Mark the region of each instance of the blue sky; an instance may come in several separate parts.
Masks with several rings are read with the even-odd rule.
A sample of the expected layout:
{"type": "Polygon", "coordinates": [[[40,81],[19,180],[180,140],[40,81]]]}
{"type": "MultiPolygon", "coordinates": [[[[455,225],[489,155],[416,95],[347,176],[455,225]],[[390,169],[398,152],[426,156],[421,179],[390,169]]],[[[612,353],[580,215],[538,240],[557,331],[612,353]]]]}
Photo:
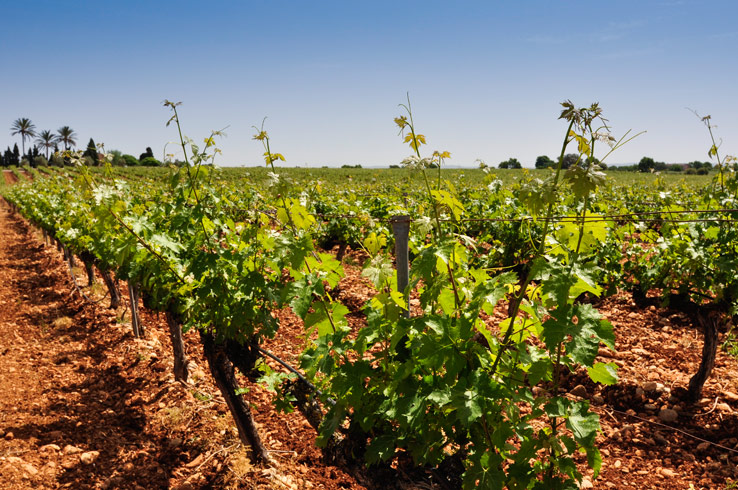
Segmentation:
{"type": "Polygon", "coordinates": [[[213,129],[227,127],[227,138],[220,141],[222,165],[260,164],[262,148],[251,136],[264,117],[274,150],[286,155],[288,166],[357,164],[384,166],[397,163],[410,154],[392,121],[409,91],[418,130],[427,136],[426,152],[445,149],[453,154],[449,165],[474,166],[477,158],[494,165],[512,156],[531,167],[537,155],[558,155],[566,125],[557,119],[561,100],[570,99],[580,107],[599,100],[617,137],[629,129],[647,132],[610,157],[608,163],[635,162],[645,155],[667,162],[706,160],[710,137],[701,122],[685,108],[712,115],[716,134],[724,140],[721,153],[738,154],[738,1],[536,1],[522,2],[466,1],[187,1],[45,1],[2,2],[0,38],[1,81],[0,114],[7,131],[0,134],[0,148],[20,140],[8,131],[15,119],[28,116],[39,130],[71,126],[83,147],[91,137],[111,148],[138,156],[149,145],[160,158],[167,143],[177,137],[172,127],[164,127],[169,115],[162,100],[183,101],[180,111],[185,133],[200,142],[213,129]]]}

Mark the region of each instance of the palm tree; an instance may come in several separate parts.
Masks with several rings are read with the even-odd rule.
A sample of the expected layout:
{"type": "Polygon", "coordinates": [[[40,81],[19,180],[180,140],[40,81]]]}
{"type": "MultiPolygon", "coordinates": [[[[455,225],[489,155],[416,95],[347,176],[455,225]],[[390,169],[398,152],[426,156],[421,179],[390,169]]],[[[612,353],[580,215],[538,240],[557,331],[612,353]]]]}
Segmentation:
{"type": "Polygon", "coordinates": [[[65,150],[68,150],[70,146],[76,146],[76,135],[73,129],[68,126],[63,126],[57,130],[57,141],[63,143],[65,150]]]}
{"type": "Polygon", "coordinates": [[[46,155],[47,161],[49,156],[49,150],[53,148],[56,144],[59,138],[49,130],[44,130],[37,134],[36,140],[36,144],[46,149],[46,155]]]}
{"type": "Polygon", "coordinates": [[[35,130],[35,126],[30,119],[26,118],[20,118],[15,121],[11,127],[11,136],[21,135],[22,141],[22,145],[23,153],[25,156],[25,140],[33,137],[36,135],[35,130]]]}

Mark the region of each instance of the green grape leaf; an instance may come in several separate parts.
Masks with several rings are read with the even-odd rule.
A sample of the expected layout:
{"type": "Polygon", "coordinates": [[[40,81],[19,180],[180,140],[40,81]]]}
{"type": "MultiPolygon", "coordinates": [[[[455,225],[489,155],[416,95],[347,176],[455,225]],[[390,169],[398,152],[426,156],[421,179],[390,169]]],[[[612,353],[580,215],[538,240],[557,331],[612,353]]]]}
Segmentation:
{"type": "Polygon", "coordinates": [[[589,412],[589,404],[586,402],[575,402],[571,404],[569,415],[567,419],[566,425],[572,432],[576,441],[580,444],[586,447],[593,445],[597,433],[600,428],[599,417],[596,413],[589,412]]]}
{"type": "Polygon", "coordinates": [[[394,454],[396,438],[392,434],[378,436],[372,439],[366,448],[365,456],[367,463],[372,464],[378,463],[380,461],[386,461],[394,454]]]}
{"type": "Polygon", "coordinates": [[[617,365],[614,363],[596,363],[591,367],[587,368],[590,379],[596,383],[600,383],[606,385],[610,385],[614,384],[618,381],[617,370],[617,365]]]}

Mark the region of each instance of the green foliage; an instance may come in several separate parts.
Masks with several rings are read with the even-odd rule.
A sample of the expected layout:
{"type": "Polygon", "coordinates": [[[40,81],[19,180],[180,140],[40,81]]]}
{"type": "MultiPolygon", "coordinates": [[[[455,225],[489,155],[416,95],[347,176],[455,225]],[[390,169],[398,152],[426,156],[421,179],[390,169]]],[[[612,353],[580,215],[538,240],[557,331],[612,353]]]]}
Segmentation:
{"type": "MultiPolygon", "coordinates": [[[[305,352],[302,365],[336,403],[330,411],[320,438],[324,441],[350,412],[351,426],[358,426],[370,441],[365,455],[369,463],[390,460],[405,450],[419,464],[437,465],[457,448],[467,448],[460,454],[465,460],[464,488],[530,487],[540,478],[547,489],[580,477],[573,459],[579,447],[587,454],[590,465],[598,472],[601,460],[593,442],[600,423],[585,403],[558,397],[551,399],[533,396],[531,388],[542,380],[558,386],[562,366],[586,366],[596,382],[612,383],[616,378],[614,365],[594,364],[600,343],[614,346],[612,328],[591,305],[576,303],[581,293],[599,294],[597,261],[592,257],[603,234],[586,228],[589,197],[604,182],[595,165],[573,168],[538,184],[523,203],[545,219],[532,260],[537,265],[522,278],[513,273],[498,274],[472,266],[469,247],[474,243],[459,234],[459,221],[468,211],[453,186],[438,180],[432,184],[425,174],[429,166],[418,150],[427,140],[416,132],[409,101],[404,115],[395,119],[415,153],[408,166],[422,175],[426,186],[426,232],[433,231],[431,240],[414,240],[415,259],[411,268],[410,288],[418,288],[421,314],[405,319],[403,291],[397,291],[387,251],[377,234],[368,236],[363,245],[374,257],[365,264],[365,274],[380,292],[365,307],[368,324],[354,339],[339,328],[326,328],[305,352]],[[554,232],[549,219],[562,201],[566,186],[581,206],[581,215],[566,241],[553,242],[554,232]],[[501,324],[499,334],[492,331],[478,318],[481,311],[491,313],[503,298],[511,304],[509,318],[501,324]],[[549,431],[534,430],[542,421],[550,425],[549,431]],[[540,205],[532,197],[541,195],[547,196],[540,205]],[[529,340],[536,337],[543,341],[544,348],[529,340]],[[562,422],[574,438],[559,430],[562,422]],[[520,442],[519,447],[509,445],[510,438],[520,442]],[[484,344],[475,340],[475,333],[485,339],[484,344]]],[[[570,124],[564,148],[577,137],[589,137],[601,113],[596,105],[584,110],[571,107],[566,117],[570,124]]],[[[301,309],[309,319],[306,300],[301,309]]],[[[577,160],[590,161],[591,153],[577,160]]]]}
{"type": "Polygon", "coordinates": [[[45,149],[45,153],[47,160],[49,155],[49,151],[54,148],[57,142],[57,137],[49,130],[44,130],[36,135],[36,143],[41,147],[45,149]]]}
{"type": "Polygon", "coordinates": [[[30,139],[36,136],[36,128],[29,118],[19,118],[12,123],[11,130],[11,135],[18,135],[21,137],[22,145],[22,153],[26,154],[25,153],[25,140],[30,139]]]}
{"type": "Polygon", "coordinates": [[[96,166],[100,164],[100,160],[97,147],[93,139],[91,137],[84,154],[83,152],[83,156],[89,158],[88,165],[92,165],[96,166]]]}
{"type": "Polygon", "coordinates": [[[663,171],[668,169],[668,165],[663,162],[654,161],[654,159],[649,157],[643,157],[638,164],[638,171],[643,172],[663,171]]]}
{"type": "Polygon", "coordinates": [[[51,155],[51,157],[49,161],[50,165],[57,167],[63,167],[65,164],[63,156],[60,153],[56,152],[51,155]]]}
{"type": "MultiPolygon", "coordinates": [[[[568,169],[574,166],[578,165],[582,157],[576,153],[570,153],[564,155],[562,159],[562,164],[561,168],[568,169]]],[[[584,158],[587,158],[587,155],[585,153],[584,158]]]]}
{"type": "Polygon", "coordinates": [[[138,163],[142,166],[147,167],[151,167],[162,166],[162,164],[160,161],[153,157],[147,157],[143,159],[138,163]]]}
{"type": "Polygon", "coordinates": [[[131,155],[127,154],[124,154],[121,156],[124,161],[126,166],[133,167],[137,166],[140,164],[139,160],[135,157],[131,155]]]}
{"type": "Polygon", "coordinates": [[[511,158],[498,164],[498,168],[503,169],[518,169],[522,168],[522,166],[520,162],[515,158],[511,158]]]}
{"type": "Polygon", "coordinates": [[[557,164],[547,156],[543,155],[544,156],[538,156],[536,159],[535,164],[535,168],[539,169],[546,168],[554,168],[557,164]]]}
{"type": "Polygon", "coordinates": [[[57,141],[64,144],[64,151],[68,150],[72,147],[76,146],[76,135],[73,129],[68,126],[63,126],[57,130],[57,141]]]}

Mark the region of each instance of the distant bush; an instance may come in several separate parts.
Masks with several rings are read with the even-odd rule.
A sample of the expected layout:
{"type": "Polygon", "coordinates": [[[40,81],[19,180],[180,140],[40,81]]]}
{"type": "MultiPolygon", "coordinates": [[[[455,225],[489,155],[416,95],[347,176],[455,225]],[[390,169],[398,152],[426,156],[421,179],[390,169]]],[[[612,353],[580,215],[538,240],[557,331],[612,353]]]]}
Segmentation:
{"type": "Polygon", "coordinates": [[[704,168],[705,169],[709,171],[712,167],[712,162],[707,162],[693,161],[689,163],[688,164],[689,167],[694,169],[697,171],[704,168]]]}
{"type": "Polygon", "coordinates": [[[363,166],[356,164],[358,165],[342,165],[342,167],[340,168],[346,169],[350,169],[354,168],[357,169],[361,169],[362,167],[363,166]]]}
{"type": "Polygon", "coordinates": [[[138,159],[134,156],[127,154],[123,154],[120,158],[124,159],[126,167],[127,166],[138,166],[140,163],[138,159]]]}
{"type": "Polygon", "coordinates": [[[50,162],[51,166],[62,167],[65,165],[65,161],[63,157],[59,152],[56,152],[51,155],[50,162]]]}
{"type": "Polygon", "coordinates": [[[515,158],[511,158],[498,164],[498,168],[501,169],[518,169],[522,168],[522,164],[515,158]]]}
{"type": "Polygon", "coordinates": [[[554,168],[556,167],[556,163],[547,156],[545,155],[541,155],[543,156],[538,156],[535,163],[535,168],[539,169],[544,168],[554,168]]]}
{"type": "Polygon", "coordinates": [[[562,165],[562,169],[568,169],[575,165],[579,163],[581,158],[579,154],[572,153],[564,155],[562,165]]]}
{"type": "Polygon", "coordinates": [[[49,162],[48,161],[43,155],[39,155],[39,156],[34,157],[33,164],[34,167],[38,167],[41,166],[45,167],[48,166],[49,162]]]}
{"type": "Polygon", "coordinates": [[[638,164],[638,170],[641,172],[647,172],[668,170],[667,164],[663,162],[659,162],[650,157],[643,157],[638,164]]]}
{"type": "Polygon", "coordinates": [[[143,166],[148,167],[152,167],[161,166],[162,164],[160,161],[153,157],[146,157],[140,161],[140,165],[143,166]]]}

